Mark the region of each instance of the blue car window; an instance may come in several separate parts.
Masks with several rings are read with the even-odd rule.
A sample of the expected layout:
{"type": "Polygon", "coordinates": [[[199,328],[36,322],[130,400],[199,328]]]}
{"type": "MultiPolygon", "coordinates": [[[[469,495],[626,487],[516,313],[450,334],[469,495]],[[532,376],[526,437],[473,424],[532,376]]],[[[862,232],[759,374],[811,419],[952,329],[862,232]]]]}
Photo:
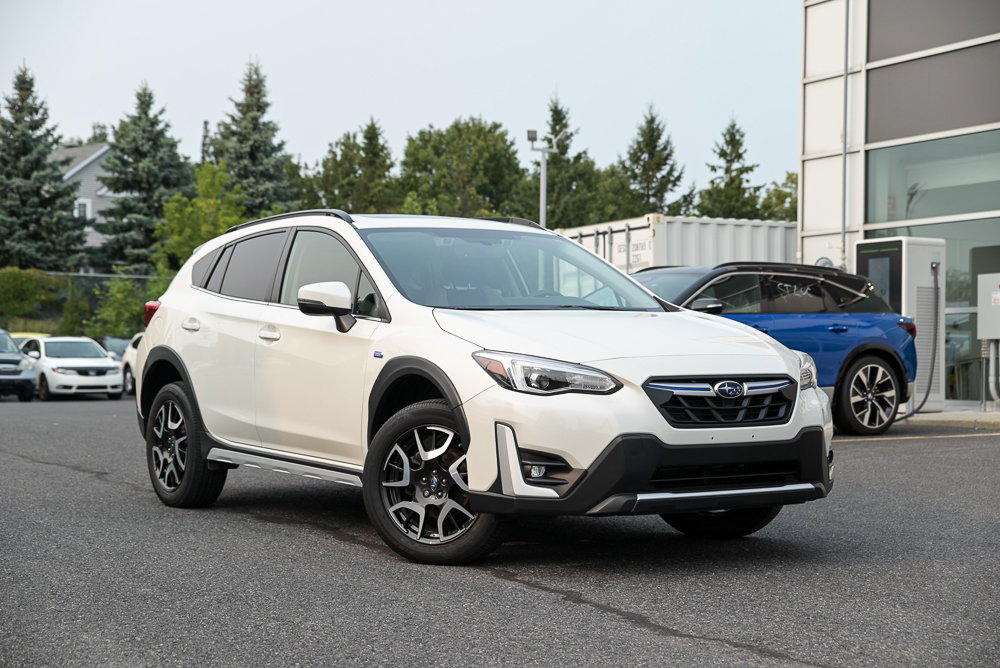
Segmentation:
{"type": "Polygon", "coordinates": [[[830,311],[821,286],[821,279],[805,276],[771,275],[764,278],[768,285],[773,313],[781,314],[800,313],[824,313],[830,311]]]}
{"type": "Polygon", "coordinates": [[[758,277],[754,274],[734,274],[725,276],[708,286],[698,294],[696,298],[715,298],[723,304],[722,314],[741,314],[762,313],[761,291],[758,277]]]}
{"type": "Polygon", "coordinates": [[[836,309],[842,312],[851,313],[891,313],[891,308],[870,283],[860,286],[860,290],[842,286],[833,283],[827,282],[824,287],[836,309]]]}

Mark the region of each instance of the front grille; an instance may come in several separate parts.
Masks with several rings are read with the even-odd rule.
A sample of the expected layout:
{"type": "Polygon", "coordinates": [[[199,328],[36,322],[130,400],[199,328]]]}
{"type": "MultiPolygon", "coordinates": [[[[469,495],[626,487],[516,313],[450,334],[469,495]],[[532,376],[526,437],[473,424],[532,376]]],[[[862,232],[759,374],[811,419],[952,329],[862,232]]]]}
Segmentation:
{"type": "Polygon", "coordinates": [[[0,375],[15,375],[19,374],[18,366],[14,365],[0,365],[0,375]]]}
{"type": "Polygon", "coordinates": [[[656,469],[649,482],[652,488],[664,491],[673,491],[748,488],[758,486],[771,486],[801,482],[799,462],[793,461],[778,461],[776,462],[756,462],[750,463],[661,466],[656,469]]]}
{"type": "Polygon", "coordinates": [[[77,368],[76,370],[78,375],[82,376],[93,377],[103,376],[107,374],[110,370],[106,368],[77,368]]]}
{"type": "Polygon", "coordinates": [[[645,384],[647,394],[670,424],[677,428],[693,428],[783,425],[790,419],[798,389],[797,383],[786,377],[722,378],[710,378],[654,379],[645,384]],[[743,395],[736,398],[726,398],[716,394],[715,386],[726,381],[741,385],[744,389],[743,395]]]}

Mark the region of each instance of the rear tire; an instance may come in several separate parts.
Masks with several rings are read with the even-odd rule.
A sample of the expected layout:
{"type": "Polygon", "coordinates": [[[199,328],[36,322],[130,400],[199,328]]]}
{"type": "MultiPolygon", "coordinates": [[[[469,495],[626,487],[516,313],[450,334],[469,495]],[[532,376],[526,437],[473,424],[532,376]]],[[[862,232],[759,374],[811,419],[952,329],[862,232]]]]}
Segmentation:
{"type": "Polygon", "coordinates": [[[123,372],[123,391],[129,395],[135,395],[135,382],[133,373],[129,365],[125,365],[123,372]]]}
{"type": "Polygon", "coordinates": [[[883,433],[893,424],[898,410],[900,397],[898,380],[896,374],[886,361],[874,356],[868,355],[859,358],[850,365],[836,389],[836,407],[834,413],[834,422],[840,432],[847,434],[873,436],[883,433]]]}
{"type": "Polygon", "coordinates": [[[165,386],[157,393],[150,410],[146,429],[147,461],[149,474],[154,490],[162,502],[168,506],[191,508],[207,506],[214,502],[222,491],[228,472],[226,468],[210,470],[206,459],[201,456],[200,437],[202,431],[193,402],[189,397],[186,385],[180,381],[165,386]]]}
{"type": "Polygon", "coordinates": [[[501,540],[500,522],[495,515],[474,513],[469,509],[468,476],[465,461],[465,448],[455,416],[443,400],[427,400],[404,408],[390,418],[378,431],[367,454],[363,475],[363,497],[367,513],[377,532],[392,550],[414,562],[430,564],[462,564],[481,558],[497,547],[501,540]]]}
{"type": "Polygon", "coordinates": [[[670,514],[661,515],[662,519],[675,529],[685,534],[693,537],[713,539],[732,539],[748,535],[761,529],[771,522],[779,513],[782,506],[746,508],[688,513],[670,514]]]}
{"type": "Polygon", "coordinates": [[[34,396],[34,388],[30,386],[30,388],[22,390],[17,394],[19,402],[29,402],[33,400],[34,396]]]}

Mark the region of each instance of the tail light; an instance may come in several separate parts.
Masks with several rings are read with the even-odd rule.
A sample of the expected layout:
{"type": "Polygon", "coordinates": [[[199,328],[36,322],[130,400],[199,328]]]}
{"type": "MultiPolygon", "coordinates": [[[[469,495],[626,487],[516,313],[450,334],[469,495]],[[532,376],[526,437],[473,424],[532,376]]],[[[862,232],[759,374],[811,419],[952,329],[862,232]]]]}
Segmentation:
{"type": "Polygon", "coordinates": [[[901,319],[898,324],[902,328],[915,340],[917,331],[915,323],[914,322],[901,319]]]}
{"type": "Polygon", "coordinates": [[[144,310],[144,322],[147,327],[155,314],[160,305],[160,301],[149,301],[145,303],[144,310]]]}

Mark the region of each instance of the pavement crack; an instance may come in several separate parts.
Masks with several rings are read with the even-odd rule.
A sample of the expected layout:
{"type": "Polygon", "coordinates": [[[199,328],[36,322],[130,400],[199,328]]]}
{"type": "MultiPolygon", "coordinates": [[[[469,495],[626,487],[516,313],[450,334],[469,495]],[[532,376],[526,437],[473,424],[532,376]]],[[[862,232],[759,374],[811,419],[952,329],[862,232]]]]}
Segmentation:
{"type": "Polygon", "coordinates": [[[828,664],[810,662],[783,652],[742,642],[716,637],[689,633],[657,623],[645,615],[621,609],[611,605],[591,600],[576,591],[543,584],[526,579],[511,571],[496,566],[484,569],[500,579],[542,592],[559,596],[569,603],[588,607],[617,617],[636,627],[666,638],[686,639],[700,641],[718,643],[731,648],[747,651],[762,657],[785,660],[801,665],[819,668],[834,668],[828,664]]]}
{"type": "Polygon", "coordinates": [[[41,459],[29,456],[22,453],[13,452],[0,448],[0,453],[14,457],[27,462],[48,466],[60,468],[88,475],[98,480],[105,480],[123,484],[134,489],[143,489],[143,487],[130,480],[112,477],[109,471],[98,470],[85,467],[64,462],[55,462],[41,459]]]}

